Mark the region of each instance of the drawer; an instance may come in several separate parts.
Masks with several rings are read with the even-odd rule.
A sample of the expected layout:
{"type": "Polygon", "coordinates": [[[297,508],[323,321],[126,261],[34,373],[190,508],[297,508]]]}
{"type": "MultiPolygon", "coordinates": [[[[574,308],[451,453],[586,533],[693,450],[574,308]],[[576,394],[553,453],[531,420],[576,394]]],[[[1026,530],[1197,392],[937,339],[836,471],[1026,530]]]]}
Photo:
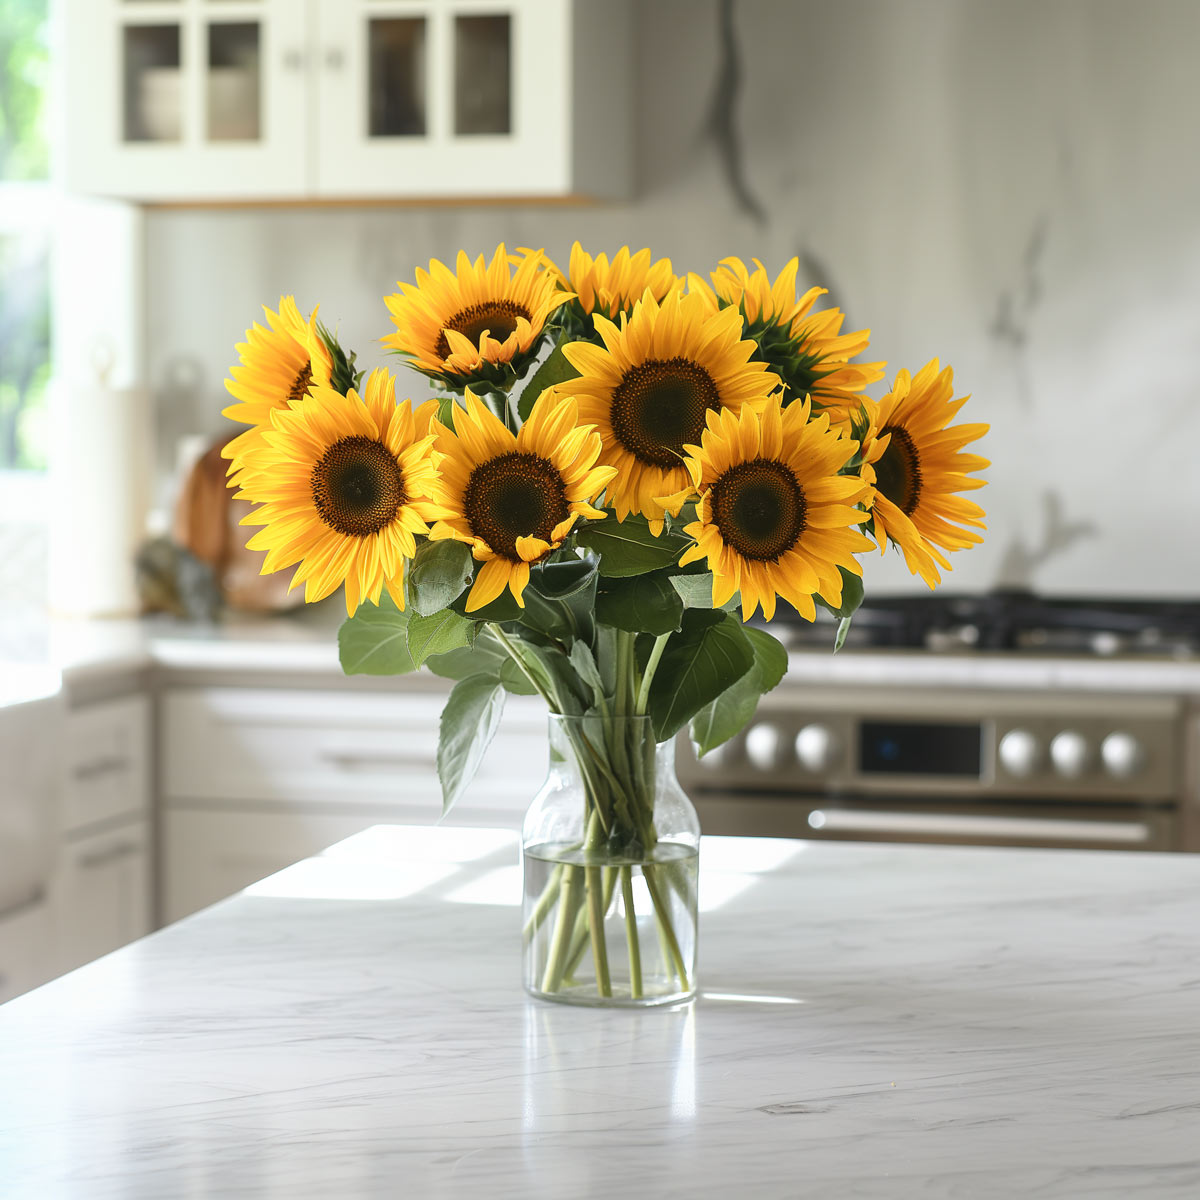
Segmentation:
{"type": "MultiPolygon", "coordinates": [[[[162,712],[164,790],[167,803],[213,800],[288,805],[303,803],[383,811],[429,805],[434,817],[440,810],[440,789],[436,772],[436,747],[443,694],[347,693],[310,690],[212,688],[171,690],[164,694],[162,712]]],[[[473,809],[519,811],[526,807],[547,773],[546,710],[539,699],[510,696],[498,734],[471,788],[459,802],[473,809]]]]}
{"type": "Polygon", "coordinates": [[[38,892],[22,902],[0,911],[0,1004],[44,983],[56,974],[56,964],[53,960],[53,938],[54,924],[51,909],[44,892],[38,892]]]}
{"type": "Polygon", "coordinates": [[[66,720],[66,779],[64,791],[63,831],[69,833],[121,817],[147,812],[149,799],[149,699],[140,695],[108,701],[69,711],[66,720]]]}

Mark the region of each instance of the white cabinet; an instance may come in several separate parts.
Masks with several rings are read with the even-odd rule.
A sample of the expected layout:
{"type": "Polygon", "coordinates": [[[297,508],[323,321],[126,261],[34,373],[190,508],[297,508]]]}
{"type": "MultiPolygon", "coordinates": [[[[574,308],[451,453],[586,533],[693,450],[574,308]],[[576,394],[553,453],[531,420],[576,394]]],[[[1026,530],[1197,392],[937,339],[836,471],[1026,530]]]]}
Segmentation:
{"type": "Polygon", "coordinates": [[[308,35],[305,0],[66,0],[63,27],[64,160],[67,185],[76,191],[139,199],[297,196],[305,192],[308,174],[310,84],[307,71],[308,35]]]}
{"type": "Polygon", "coordinates": [[[63,846],[58,882],[59,933],[57,943],[61,972],[66,972],[133,941],[150,931],[151,856],[147,821],[139,820],[105,832],[72,839],[63,846]]]}
{"type": "MultiPolygon", "coordinates": [[[[161,696],[161,720],[164,919],[172,921],[371,825],[388,822],[432,824],[442,819],[436,757],[438,726],[446,691],[426,689],[401,692],[268,688],[168,688],[161,696]]],[[[451,824],[519,828],[524,812],[546,775],[546,710],[539,698],[509,697],[499,731],[473,783],[444,821],[451,824]]]]}
{"type": "Polygon", "coordinates": [[[149,932],[152,927],[152,851],[150,829],[150,701],[146,695],[133,695],[69,710],[66,720],[65,784],[58,861],[54,881],[56,925],[55,945],[59,972],[69,971],[149,932]]]}
{"type": "Polygon", "coordinates": [[[44,983],[55,974],[53,956],[47,949],[53,945],[54,926],[52,910],[44,892],[0,912],[0,1004],[44,983]]]}
{"type": "Polygon", "coordinates": [[[150,201],[424,197],[611,197],[628,193],[631,159],[633,30],[628,0],[203,0],[65,0],[66,181],[74,190],[150,201]]]}

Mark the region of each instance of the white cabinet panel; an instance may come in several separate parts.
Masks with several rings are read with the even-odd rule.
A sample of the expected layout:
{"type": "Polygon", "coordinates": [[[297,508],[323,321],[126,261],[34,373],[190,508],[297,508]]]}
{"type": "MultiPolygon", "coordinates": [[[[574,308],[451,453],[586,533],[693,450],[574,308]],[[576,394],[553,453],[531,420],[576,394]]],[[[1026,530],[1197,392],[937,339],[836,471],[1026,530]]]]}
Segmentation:
{"type": "Polygon", "coordinates": [[[305,0],[177,0],[131,3],[114,0],[66,0],[62,27],[64,51],[60,80],[65,103],[66,173],[69,188],[90,193],[148,199],[199,199],[229,196],[297,196],[305,192],[309,149],[309,7],[305,0]]]}
{"type": "Polygon", "coordinates": [[[67,183],[73,191],[150,201],[402,197],[617,197],[628,193],[632,142],[632,8],[625,0],[227,0],[64,0],[59,82],[64,99],[67,183]]]}
{"type": "Polygon", "coordinates": [[[53,924],[52,911],[44,893],[39,893],[28,901],[0,912],[0,1003],[13,998],[52,978],[56,974],[53,952],[53,924]]]}
{"type": "Polygon", "coordinates": [[[63,832],[70,833],[124,816],[145,814],[149,804],[149,752],[150,708],[148,698],[139,694],[70,711],[66,720],[66,786],[64,792],[63,832]]]}
{"type": "MultiPolygon", "coordinates": [[[[310,690],[207,688],[170,690],[162,696],[164,802],[248,802],[280,806],[319,805],[331,813],[340,809],[404,814],[404,819],[438,818],[442,798],[435,768],[438,726],[444,693],[356,694],[310,690]]],[[[546,774],[546,715],[540,699],[509,697],[499,732],[461,806],[464,811],[517,815],[526,807],[546,774]]]]}
{"type": "Polygon", "coordinates": [[[167,922],[182,918],[378,822],[378,817],[346,814],[223,812],[171,809],[164,814],[163,837],[165,882],[164,917],[167,922]]]}
{"type": "Polygon", "coordinates": [[[147,822],[136,820],[104,833],[78,838],[64,845],[57,879],[58,949],[60,971],[65,972],[93,960],[148,933],[151,928],[150,853],[147,822]]]}

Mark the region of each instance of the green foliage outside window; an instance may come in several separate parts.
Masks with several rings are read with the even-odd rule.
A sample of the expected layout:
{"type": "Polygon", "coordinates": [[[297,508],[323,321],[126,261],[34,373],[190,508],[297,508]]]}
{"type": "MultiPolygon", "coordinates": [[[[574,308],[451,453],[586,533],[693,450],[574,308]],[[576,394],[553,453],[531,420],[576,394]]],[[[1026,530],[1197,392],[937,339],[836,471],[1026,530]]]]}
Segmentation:
{"type": "Polygon", "coordinates": [[[5,185],[45,181],[49,173],[49,153],[45,130],[46,92],[48,73],[47,0],[0,0],[0,469],[44,469],[43,437],[50,346],[49,241],[44,227],[23,227],[11,217],[15,204],[6,211],[5,185]]]}

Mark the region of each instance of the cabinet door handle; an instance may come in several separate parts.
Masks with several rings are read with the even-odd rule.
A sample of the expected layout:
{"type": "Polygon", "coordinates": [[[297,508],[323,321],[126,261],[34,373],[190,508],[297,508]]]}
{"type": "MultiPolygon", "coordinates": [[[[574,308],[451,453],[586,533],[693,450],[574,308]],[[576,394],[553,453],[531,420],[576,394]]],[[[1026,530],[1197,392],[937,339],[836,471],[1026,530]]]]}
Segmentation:
{"type": "Polygon", "coordinates": [[[0,921],[16,916],[25,911],[35,907],[45,899],[45,891],[43,887],[37,885],[31,893],[8,907],[0,911],[0,921]]]}
{"type": "Polygon", "coordinates": [[[109,848],[80,856],[77,864],[84,869],[95,869],[137,854],[142,851],[142,846],[135,842],[123,842],[109,848]]]}
{"type": "Polygon", "coordinates": [[[324,751],[321,758],[341,769],[354,770],[395,767],[412,767],[427,768],[436,762],[433,753],[423,754],[419,752],[394,754],[339,751],[324,751]]]}
{"type": "Polygon", "coordinates": [[[131,764],[129,758],[112,756],[77,765],[73,771],[74,779],[81,781],[85,781],[111,774],[122,773],[130,770],[131,764]]]}
{"type": "Polygon", "coordinates": [[[305,50],[293,47],[285,52],[282,59],[283,65],[285,69],[293,72],[302,70],[306,67],[308,55],[305,50]]]}
{"type": "Polygon", "coordinates": [[[335,71],[339,71],[344,67],[346,59],[345,53],[343,49],[339,47],[330,47],[325,51],[324,60],[327,69],[335,71]]]}

